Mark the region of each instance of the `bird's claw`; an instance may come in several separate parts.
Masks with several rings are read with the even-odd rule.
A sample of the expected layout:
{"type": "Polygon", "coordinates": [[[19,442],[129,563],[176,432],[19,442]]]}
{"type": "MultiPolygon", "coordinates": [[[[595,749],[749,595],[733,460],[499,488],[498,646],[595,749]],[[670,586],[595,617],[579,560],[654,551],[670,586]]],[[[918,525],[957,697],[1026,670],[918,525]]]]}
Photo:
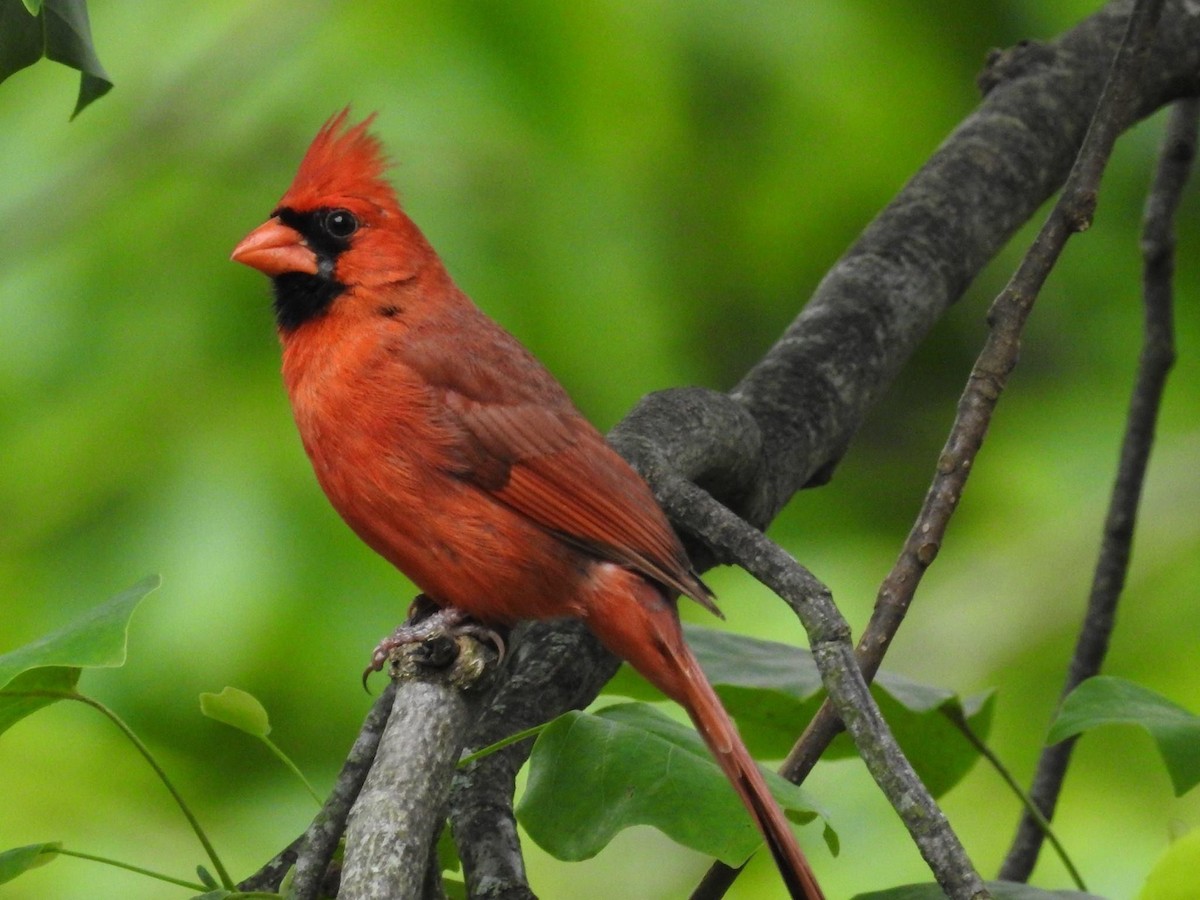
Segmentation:
{"type": "Polygon", "coordinates": [[[370,664],[363,672],[362,679],[364,690],[371,674],[382,670],[396,650],[408,645],[422,643],[436,637],[456,638],[460,636],[467,636],[491,645],[496,651],[499,661],[503,661],[506,653],[506,642],[499,632],[476,621],[463,611],[453,607],[441,607],[427,613],[429,599],[420,594],[410,609],[410,620],[401,625],[390,635],[384,638],[372,652],[370,664]],[[411,617],[424,614],[422,618],[414,622],[411,617]]]}

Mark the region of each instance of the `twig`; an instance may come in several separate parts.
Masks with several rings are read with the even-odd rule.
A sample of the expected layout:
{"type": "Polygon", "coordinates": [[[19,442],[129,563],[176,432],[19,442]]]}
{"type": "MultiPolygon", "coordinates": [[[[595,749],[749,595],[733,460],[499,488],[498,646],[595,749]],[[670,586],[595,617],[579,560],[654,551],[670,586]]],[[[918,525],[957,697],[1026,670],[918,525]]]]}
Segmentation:
{"type": "Polygon", "coordinates": [[[868,770],[908,829],[941,888],[952,900],[981,899],[990,896],[948,821],[903,754],[882,717],[857,664],[850,639],[850,628],[834,604],[829,589],[774,542],[689,482],[677,478],[660,486],[666,509],[674,516],[684,517],[709,545],[723,551],[792,607],[809,636],[811,648],[830,699],[837,708],[868,770]]]}
{"type": "MultiPolygon", "coordinates": [[[[989,311],[990,331],[958,404],[956,416],[921,509],[894,566],[880,588],[872,617],[858,644],[856,654],[866,681],[873,679],[903,619],[926,569],[935,559],[989,425],[994,410],[1019,355],[1021,331],[1040,290],[1070,236],[1089,227],[1095,207],[1097,188],[1117,135],[1126,127],[1133,112],[1133,91],[1154,32],[1163,0],[1140,0],[1131,12],[1125,35],[1113,61],[1111,72],[1060,198],[1019,267],[989,311]]],[[[798,783],[806,777],[831,741],[844,728],[836,708],[827,699],[781,766],[782,775],[798,783]]],[[[716,862],[693,897],[698,900],[722,897],[738,871],[716,862]]]]}
{"type": "Polygon", "coordinates": [[[321,810],[303,834],[257,872],[237,885],[241,891],[278,890],[288,870],[295,867],[289,900],[315,900],[323,887],[330,861],[345,829],[346,818],[364,783],[394,700],[395,684],[390,682],[372,706],[357,737],[321,810]]]}
{"type": "MultiPolygon", "coordinates": [[[[1119,598],[1125,582],[1143,482],[1154,438],[1156,421],[1167,376],[1174,362],[1173,321],[1174,218],[1196,153],[1200,103],[1195,98],[1178,102],[1173,108],[1153,184],[1146,203],[1142,244],[1143,254],[1144,336],[1116,475],[1085,616],[1059,701],[1086,679],[1099,673],[1107,652],[1119,598]]],[[[1043,749],[1029,794],[1046,819],[1052,818],[1075,742],[1073,738],[1043,749]]],[[[1025,882],[1036,863],[1044,836],[1035,818],[1026,810],[1000,872],[1002,879],[1025,882]]]]}

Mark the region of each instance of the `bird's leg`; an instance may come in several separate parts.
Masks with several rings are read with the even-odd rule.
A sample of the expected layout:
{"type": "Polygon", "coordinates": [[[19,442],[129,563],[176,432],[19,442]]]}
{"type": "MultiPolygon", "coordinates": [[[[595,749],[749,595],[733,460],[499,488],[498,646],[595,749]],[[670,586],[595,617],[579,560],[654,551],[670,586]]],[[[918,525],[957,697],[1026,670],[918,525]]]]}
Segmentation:
{"type": "Polygon", "coordinates": [[[440,606],[425,594],[419,594],[410,606],[408,617],[392,634],[384,638],[373,651],[370,664],[363,674],[364,685],[372,672],[380,671],[394,651],[404,646],[424,642],[436,637],[446,637],[452,639],[464,635],[492,645],[502,661],[506,651],[505,640],[499,632],[480,623],[465,612],[453,606],[440,606]]]}

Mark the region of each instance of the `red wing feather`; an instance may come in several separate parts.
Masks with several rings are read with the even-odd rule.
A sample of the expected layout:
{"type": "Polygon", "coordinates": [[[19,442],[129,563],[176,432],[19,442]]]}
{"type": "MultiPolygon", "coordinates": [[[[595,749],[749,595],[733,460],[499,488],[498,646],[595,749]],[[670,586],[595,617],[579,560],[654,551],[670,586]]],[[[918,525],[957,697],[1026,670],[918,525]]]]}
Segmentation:
{"type": "Polygon", "coordinates": [[[683,549],[645,482],[604,440],[600,433],[577,411],[563,389],[517,340],[494,326],[479,331],[474,314],[456,322],[459,354],[450,366],[445,353],[423,352],[423,342],[412,335],[397,350],[435,392],[458,439],[451,473],[480,487],[499,501],[586,553],[636,570],[679,593],[690,596],[720,616],[709,591],[692,570],[683,549]],[[501,380],[487,362],[499,358],[519,376],[501,380]]]}

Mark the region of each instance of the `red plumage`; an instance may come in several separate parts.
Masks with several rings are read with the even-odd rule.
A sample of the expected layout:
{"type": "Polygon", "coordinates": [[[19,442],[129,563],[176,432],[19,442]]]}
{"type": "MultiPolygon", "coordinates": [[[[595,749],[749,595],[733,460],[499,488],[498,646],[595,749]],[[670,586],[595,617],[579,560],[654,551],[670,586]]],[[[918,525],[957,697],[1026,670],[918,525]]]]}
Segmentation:
{"type": "Polygon", "coordinates": [[[232,257],[272,276],[283,356],[283,376],[300,434],[321,486],[350,527],[440,606],[458,608],[486,625],[569,615],[581,617],[606,646],[685,708],[763,833],[793,896],[814,900],[822,895],[787,822],[682,637],[675,602],[682,592],[715,611],[711,593],[697,576],[647,485],[575,408],[564,390],[528,351],[483,313],[455,286],[432,247],[402,210],[384,174],[388,165],[368,120],[347,128],[345,110],[322,127],[272,217],[239,244],[232,257]]]}

